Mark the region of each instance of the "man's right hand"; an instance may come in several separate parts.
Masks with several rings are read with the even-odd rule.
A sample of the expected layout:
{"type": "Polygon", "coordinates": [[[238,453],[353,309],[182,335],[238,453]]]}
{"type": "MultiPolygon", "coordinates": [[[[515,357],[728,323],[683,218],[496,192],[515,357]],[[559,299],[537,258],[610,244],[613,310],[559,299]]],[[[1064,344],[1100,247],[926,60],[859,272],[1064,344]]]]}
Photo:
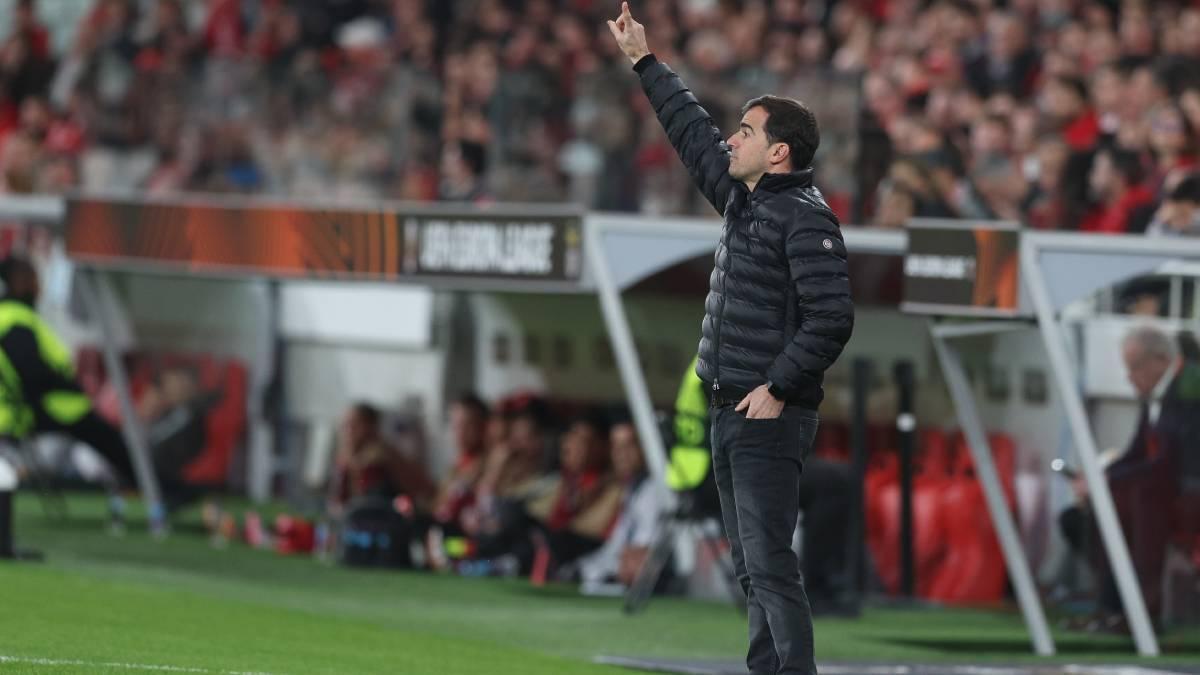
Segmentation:
{"type": "Polygon", "coordinates": [[[646,40],[644,26],[634,20],[630,13],[628,2],[623,2],[621,14],[615,20],[607,22],[610,29],[619,47],[634,65],[642,58],[650,53],[646,40]]]}

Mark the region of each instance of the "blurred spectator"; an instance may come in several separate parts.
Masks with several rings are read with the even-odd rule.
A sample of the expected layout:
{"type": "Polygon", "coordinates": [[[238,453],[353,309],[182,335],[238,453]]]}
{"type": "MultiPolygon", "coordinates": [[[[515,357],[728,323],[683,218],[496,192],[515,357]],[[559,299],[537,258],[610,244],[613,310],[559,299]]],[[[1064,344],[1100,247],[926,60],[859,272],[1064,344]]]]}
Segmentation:
{"type": "MultiPolygon", "coordinates": [[[[166,368],[138,400],[139,415],[146,423],[146,441],[150,449],[153,463],[159,475],[173,484],[183,485],[183,470],[203,452],[207,441],[206,416],[219,397],[219,392],[206,392],[201,389],[197,372],[187,367],[176,366],[166,368]]],[[[195,496],[177,488],[168,497],[172,507],[195,496]]]]}
{"type": "Polygon", "coordinates": [[[426,503],[432,495],[433,487],[421,466],[403,457],[383,441],[380,429],[382,417],[378,409],[368,403],[357,403],[345,415],[338,433],[334,478],[331,486],[330,509],[335,515],[341,513],[356,500],[371,499],[384,499],[402,495],[417,504],[426,503]]]}
{"type": "Polygon", "coordinates": [[[614,582],[630,586],[641,568],[656,538],[663,507],[660,490],[649,477],[635,427],[630,421],[620,421],[612,426],[609,435],[609,442],[614,479],[620,490],[620,514],[601,548],[581,559],[578,564],[578,575],[586,586],[614,582]]]}
{"type": "Polygon", "coordinates": [[[485,501],[495,498],[516,497],[526,492],[534,480],[539,477],[543,466],[546,446],[544,434],[544,420],[542,414],[533,409],[523,409],[516,413],[507,426],[507,434],[501,442],[488,448],[483,470],[476,490],[478,500],[485,501]]]}
{"type": "Polygon", "coordinates": [[[1200,236],[1200,173],[1191,173],[1181,178],[1167,193],[1153,220],[1147,228],[1147,234],[1159,236],[1200,236]]]}
{"type": "Polygon", "coordinates": [[[450,435],[453,441],[455,457],[450,473],[441,483],[434,504],[433,514],[435,519],[443,524],[457,524],[463,510],[474,502],[475,489],[483,470],[486,447],[486,427],[488,420],[488,407],[475,394],[466,394],[457,399],[450,408],[449,417],[450,435]]]}
{"type": "MultiPolygon", "coordinates": [[[[17,0],[0,55],[0,179],[8,191],[61,191],[73,188],[256,192],[281,196],[468,201],[575,201],[589,208],[667,213],[710,213],[671,153],[604,28],[609,9],[600,4],[486,0],[468,12],[451,3],[393,0],[326,3],[291,0],[185,2],[181,0],[92,0],[76,26],[41,24],[34,0],[17,0]],[[28,98],[48,101],[49,133],[26,127],[23,106],[28,98]]],[[[1200,9],[1185,3],[795,3],[688,3],[660,0],[647,4],[653,50],[687,76],[707,109],[728,126],[740,101],[770,91],[808,101],[824,122],[819,186],[845,222],[897,227],[913,216],[1017,219],[1043,230],[1140,231],[1125,211],[1162,199],[1169,174],[1195,166],[1200,113],[1200,9]],[[1138,159],[1144,178],[1114,203],[1115,186],[1105,186],[1102,208],[1089,212],[1086,179],[1089,155],[1110,144],[1138,159]],[[730,40],[714,38],[717,25],[730,40]]]]}
{"type": "Polygon", "coordinates": [[[1114,147],[1104,147],[1095,155],[1089,177],[1089,188],[1095,205],[1092,211],[1079,226],[1082,231],[1112,234],[1134,233],[1144,231],[1153,212],[1154,195],[1144,183],[1144,172],[1140,157],[1131,151],[1114,147]]]}
{"type": "Polygon", "coordinates": [[[1020,97],[1027,97],[1032,90],[1038,73],[1038,56],[1033,50],[1025,23],[1021,17],[1011,12],[993,10],[986,19],[985,50],[967,65],[967,78],[977,93],[985,98],[996,93],[1006,93],[1020,97]]]}
{"type": "Polygon", "coordinates": [[[1175,104],[1163,104],[1150,113],[1149,145],[1155,160],[1154,169],[1155,183],[1161,184],[1168,174],[1177,169],[1190,170],[1196,166],[1196,135],[1181,107],[1175,104]]]}
{"type": "Polygon", "coordinates": [[[438,198],[448,201],[483,203],[490,201],[484,184],[484,178],[486,167],[486,149],[481,143],[463,140],[447,147],[442,156],[441,167],[441,181],[438,198]]]}
{"type": "Polygon", "coordinates": [[[601,546],[614,521],[620,498],[620,488],[610,482],[608,471],[608,432],[605,423],[596,416],[584,416],[571,422],[561,437],[559,455],[560,467],[551,489],[527,505],[526,512],[537,525],[551,559],[556,567],[569,563],[601,546]]]}
{"type": "Polygon", "coordinates": [[[13,6],[12,29],[12,37],[23,39],[28,48],[30,56],[36,59],[47,60],[51,58],[49,33],[37,16],[38,9],[37,0],[17,0],[13,6]]]}
{"type": "Polygon", "coordinates": [[[545,416],[540,406],[535,403],[516,412],[507,428],[507,438],[488,448],[482,473],[476,488],[474,504],[463,511],[460,520],[462,528],[474,543],[474,553],[478,558],[490,559],[516,553],[527,568],[532,556],[529,539],[530,525],[525,512],[525,501],[548,491],[542,476],[546,446],[544,434],[545,416]]]}
{"type": "Polygon", "coordinates": [[[1053,126],[1072,149],[1079,151],[1091,149],[1099,137],[1099,121],[1090,107],[1086,85],[1081,80],[1068,76],[1059,76],[1049,80],[1042,91],[1040,105],[1047,123],[1053,126]]]}
{"type": "MultiPolygon", "coordinates": [[[[1197,463],[1193,452],[1200,412],[1200,364],[1182,359],[1176,342],[1156,328],[1144,327],[1132,331],[1122,343],[1122,355],[1127,373],[1138,399],[1140,412],[1136,431],[1127,449],[1104,470],[1150,615],[1156,619],[1161,608],[1163,567],[1170,538],[1181,530],[1194,531],[1195,524],[1174,515],[1183,512],[1183,498],[1192,488],[1197,463]]],[[[1129,633],[1116,584],[1094,524],[1090,522],[1087,485],[1081,476],[1073,481],[1081,516],[1064,517],[1064,522],[1073,523],[1073,538],[1080,540],[1085,531],[1098,572],[1099,612],[1079,625],[1097,631],[1129,633]]]]}
{"type": "Polygon", "coordinates": [[[1022,208],[1027,215],[1028,225],[1038,229],[1055,229],[1063,223],[1066,217],[1064,189],[1064,175],[1070,155],[1070,148],[1061,138],[1052,135],[1042,136],[1037,143],[1033,159],[1026,169],[1030,182],[1028,190],[1022,202],[1022,208]]]}

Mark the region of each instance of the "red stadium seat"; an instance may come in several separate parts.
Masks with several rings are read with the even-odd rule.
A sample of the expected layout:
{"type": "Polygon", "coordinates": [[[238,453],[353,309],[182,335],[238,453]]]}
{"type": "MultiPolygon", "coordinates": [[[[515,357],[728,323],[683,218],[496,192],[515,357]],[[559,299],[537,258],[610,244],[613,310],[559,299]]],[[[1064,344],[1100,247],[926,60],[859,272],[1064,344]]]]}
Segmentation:
{"type": "MultiPolygon", "coordinates": [[[[913,496],[914,564],[918,596],[925,596],[941,568],[946,546],[946,526],[941,513],[941,495],[950,480],[949,447],[945,434],[939,430],[925,430],[918,433],[919,448],[914,463],[913,496]]],[[[899,547],[901,511],[898,455],[893,451],[873,455],[865,480],[867,527],[867,542],[875,562],[877,573],[885,588],[894,593],[900,590],[900,568],[899,547]]]]}
{"type": "MultiPolygon", "coordinates": [[[[995,433],[988,436],[992,457],[1010,508],[1015,507],[1015,477],[1016,457],[1015,444],[1011,438],[1005,434],[995,433]]],[[[975,478],[976,474],[972,457],[964,435],[960,432],[955,435],[956,460],[955,473],[959,475],[975,478]]]]}
{"type": "Polygon", "coordinates": [[[206,445],[204,451],[184,469],[184,477],[191,483],[209,485],[221,485],[227,481],[231,463],[236,450],[245,437],[247,426],[247,397],[248,373],[243,365],[233,360],[217,363],[209,359],[201,361],[201,382],[205,389],[219,388],[223,395],[210,411],[206,423],[206,445]]]}
{"type": "MultiPolygon", "coordinates": [[[[982,487],[978,480],[965,437],[959,432],[955,437],[956,454],[953,478],[941,493],[941,509],[948,540],[944,564],[930,590],[928,598],[950,604],[975,604],[1001,601],[1003,597],[1007,575],[1001,549],[993,527],[982,487]]],[[[1015,445],[1010,437],[1003,434],[991,434],[988,440],[1009,508],[1015,508],[1014,474],[1015,470],[1015,445]]]]}
{"type": "Polygon", "coordinates": [[[949,604],[974,604],[1002,601],[1005,588],[1006,570],[1002,553],[987,510],[983,492],[977,480],[961,476],[944,487],[940,494],[940,512],[944,523],[947,540],[941,567],[928,588],[927,598],[949,604]]]}
{"type": "MultiPolygon", "coordinates": [[[[914,460],[913,513],[916,594],[921,597],[951,604],[969,604],[995,602],[1003,598],[1006,580],[1006,569],[969,452],[961,433],[949,436],[939,430],[930,429],[918,432],[919,448],[914,460]]],[[[873,454],[865,480],[867,539],[881,581],[887,590],[897,593],[900,583],[899,539],[900,533],[900,496],[898,455],[893,451],[873,454]]],[[[1015,504],[1013,485],[1015,448],[1011,438],[998,434],[989,439],[1009,504],[1015,504]]]]}

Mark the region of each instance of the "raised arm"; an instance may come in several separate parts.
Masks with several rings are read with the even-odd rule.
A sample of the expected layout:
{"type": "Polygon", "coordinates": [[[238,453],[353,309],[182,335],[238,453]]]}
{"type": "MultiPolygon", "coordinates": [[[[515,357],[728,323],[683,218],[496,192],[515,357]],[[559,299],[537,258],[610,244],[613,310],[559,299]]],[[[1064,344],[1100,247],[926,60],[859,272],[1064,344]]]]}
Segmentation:
{"type": "Polygon", "coordinates": [[[730,151],[712,118],[678,76],[666,64],[659,62],[649,50],[646,41],[644,27],[633,19],[626,1],[618,18],[607,23],[620,48],[631,61],[640,78],[643,89],[670,141],[705,198],[722,214],[734,181],[729,174],[730,151]]]}

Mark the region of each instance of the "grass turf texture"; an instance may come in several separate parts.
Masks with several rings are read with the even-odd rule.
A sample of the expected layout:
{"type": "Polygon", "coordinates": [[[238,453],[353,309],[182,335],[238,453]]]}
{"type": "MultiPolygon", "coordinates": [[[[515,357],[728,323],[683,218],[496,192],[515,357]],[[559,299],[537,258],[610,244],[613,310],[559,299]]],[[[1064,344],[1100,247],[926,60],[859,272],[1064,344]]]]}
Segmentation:
{"type": "MultiPolygon", "coordinates": [[[[36,500],[25,494],[18,502],[17,544],[43,550],[46,563],[0,563],[0,673],[130,673],[129,668],[97,666],[104,663],[137,664],[201,669],[205,672],[332,673],[493,673],[574,675],[629,672],[590,663],[600,653],[679,658],[737,659],[744,649],[744,620],[724,604],[658,598],[639,616],[623,617],[617,600],[578,597],[570,587],[533,588],[521,580],[467,579],[423,573],[346,570],[301,557],[283,557],[237,545],[215,550],[204,537],[185,531],[199,516],[184,513],[176,533],[164,541],[150,540],[134,513],[128,534],[118,539],[104,532],[102,499],[90,496],[72,496],[70,521],[45,519],[36,500]],[[77,665],[4,661],[2,657],[85,662],[77,665]]],[[[990,611],[870,608],[860,620],[819,619],[816,628],[819,661],[938,662],[1033,662],[1025,629],[1017,611],[990,611]]],[[[1063,661],[1195,664],[1200,660],[1200,628],[1172,632],[1163,638],[1164,658],[1136,661],[1128,639],[1056,634],[1063,661]]]]}

